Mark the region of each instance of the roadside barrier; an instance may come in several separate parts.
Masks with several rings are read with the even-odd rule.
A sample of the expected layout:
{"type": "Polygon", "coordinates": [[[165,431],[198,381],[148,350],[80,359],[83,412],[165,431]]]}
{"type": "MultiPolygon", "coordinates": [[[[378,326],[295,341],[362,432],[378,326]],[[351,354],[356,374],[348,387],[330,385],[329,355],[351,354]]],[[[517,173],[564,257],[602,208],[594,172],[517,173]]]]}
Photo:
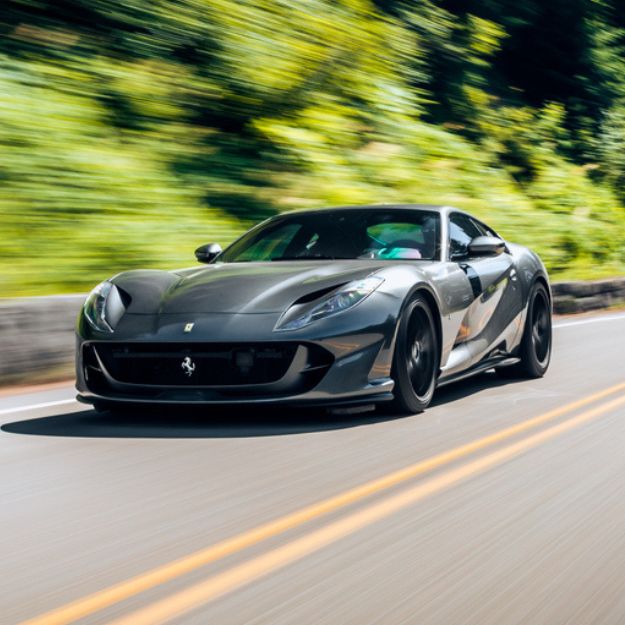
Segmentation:
{"type": "Polygon", "coordinates": [[[591,282],[578,281],[553,283],[552,288],[554,299],[554,312],[561,314],[577,313],[608,308],[625,303],[625,277],[616,278],[591,282]]]}
{"type": "Polygon", "coordinates": [[[0,386],[24,382],[40,382],[67,379],[73,375],[74,345],[74,324],[85,295],[64,295],[5,299],[0,299],[0,386]]]}

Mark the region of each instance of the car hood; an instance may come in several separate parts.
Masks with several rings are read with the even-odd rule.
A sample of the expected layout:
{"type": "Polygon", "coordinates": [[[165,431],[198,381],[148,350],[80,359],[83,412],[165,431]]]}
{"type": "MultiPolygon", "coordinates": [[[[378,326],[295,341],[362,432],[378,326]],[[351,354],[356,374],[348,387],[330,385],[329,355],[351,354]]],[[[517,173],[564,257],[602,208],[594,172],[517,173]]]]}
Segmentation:
{"type": "Polygon", "coordinates": [[[126,312],[139,314],[170,313],[258,313],[283,312],[296,301],[307,296],[312,297],[353,280],[362,278],[383,268],[387,262],[355,261],[288,261],[257,263],[219,263],[199,268],[181,270],[172,272],[152,271],[132,271],[116,276],[113,281],[132,298],[126,312]]]}

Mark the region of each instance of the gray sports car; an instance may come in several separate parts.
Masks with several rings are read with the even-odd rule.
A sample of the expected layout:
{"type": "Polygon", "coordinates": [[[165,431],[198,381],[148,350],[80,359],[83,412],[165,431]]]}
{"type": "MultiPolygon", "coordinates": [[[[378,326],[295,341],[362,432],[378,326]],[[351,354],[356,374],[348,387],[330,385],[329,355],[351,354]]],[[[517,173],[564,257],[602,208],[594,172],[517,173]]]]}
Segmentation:
{"type": "Polygon", "coordinates": [[[101,410],[121,408],[133,404],[315,404],[331,406],[385,404],[384,409],[398,413],[416,413],[428,407],[436,387],[494,367],[503,375],[539,377],[548,369],[551,352],[551,293],[546,270],[538,256],[526,248],[504,241],[495,231],[470,215],[450,207],[416,205],[329,208],[280,214],[254,227],[222,252],[217,244],[204,245],[195,251],[203,266],[173,271],[137,270],[121,273],[97,286],[87,298],[77,322],[77,397],[101,410]]]}

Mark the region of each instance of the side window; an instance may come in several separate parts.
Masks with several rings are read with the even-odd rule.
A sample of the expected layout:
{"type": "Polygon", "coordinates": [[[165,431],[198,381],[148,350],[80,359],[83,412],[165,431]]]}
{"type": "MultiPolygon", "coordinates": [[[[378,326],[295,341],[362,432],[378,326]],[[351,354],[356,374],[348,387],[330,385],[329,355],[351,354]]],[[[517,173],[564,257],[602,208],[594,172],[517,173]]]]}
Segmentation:
{"type": "Polygon", "coordinates": [[[472,219],[472,221],[480,231],[482,235],[492,237],[498,237],[498,235],[490,228],[483,223],[478,221],[474,219],[472,219]]]}
{"type": "Polygon", "coordinates": [[[467,216],[457,213],[451,213],[449,220],[449,239],[450,245],[449,254],[451,260],[466,256],[470,241],[475,237],[482,236],[482,232],[478,228],[474,222],[467,216]]]}

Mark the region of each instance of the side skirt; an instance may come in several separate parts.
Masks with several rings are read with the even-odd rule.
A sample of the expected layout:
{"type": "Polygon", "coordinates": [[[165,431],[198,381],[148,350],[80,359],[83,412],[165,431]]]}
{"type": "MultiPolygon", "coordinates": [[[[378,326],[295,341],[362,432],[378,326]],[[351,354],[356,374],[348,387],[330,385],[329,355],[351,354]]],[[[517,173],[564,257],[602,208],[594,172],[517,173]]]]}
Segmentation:
{"type": "Polygon", "coordinates": [[[514,365],[520,362],[520,358],[505,356],[503,357],[492,358],[481,362],[471,368],[438,380],[437,384],[437,388],[465,379],[486,371],[495,367],[505,367],[514,365]]]}

